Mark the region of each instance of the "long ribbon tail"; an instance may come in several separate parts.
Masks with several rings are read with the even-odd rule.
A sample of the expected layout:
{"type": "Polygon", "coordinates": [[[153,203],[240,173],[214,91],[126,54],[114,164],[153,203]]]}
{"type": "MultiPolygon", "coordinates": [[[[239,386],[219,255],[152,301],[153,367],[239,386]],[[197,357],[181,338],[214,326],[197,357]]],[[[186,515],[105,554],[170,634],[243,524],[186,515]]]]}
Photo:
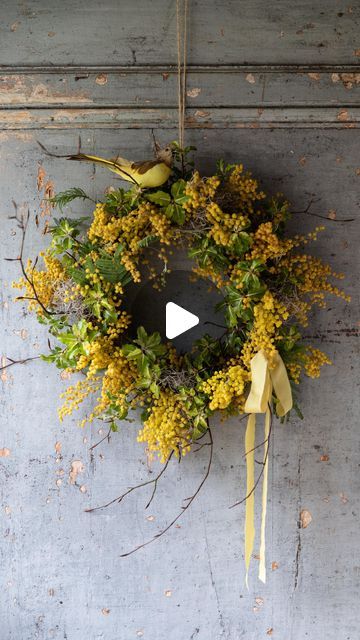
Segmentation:
{"type": "Polygon", "coordinates": [[[268,491],[268,464],[269,458],[268,454],[271,417],[270,410],[268,406],[265,416],[264,439],[265,443],[264,448],[264,452],[263,463],[264,465],[262,491],[262,511],[261,520],[260,543],[260,549],[259,554],[260,558],[259,567],[259,578],[264,584],[266,581],[265,546],[266,530],[267,495],[268,491]]]}
{"type": "Polygon", "coordinates": [[[255,414],[250,414],[248,418],[245,436],[245,447],[247,467],[247,480],[245,522],[245,556],[246,578],[246,587],[248,588],[248,575],[249,567],[254,545],[255,533],[255,527],[254,523],[255,515],[254,509],[255,503],[255,496],[253,491],[255,479],[254,467],[255,465],[255,454],[254,450],[255,442],[255,434],[256,418],[255,414]]]}

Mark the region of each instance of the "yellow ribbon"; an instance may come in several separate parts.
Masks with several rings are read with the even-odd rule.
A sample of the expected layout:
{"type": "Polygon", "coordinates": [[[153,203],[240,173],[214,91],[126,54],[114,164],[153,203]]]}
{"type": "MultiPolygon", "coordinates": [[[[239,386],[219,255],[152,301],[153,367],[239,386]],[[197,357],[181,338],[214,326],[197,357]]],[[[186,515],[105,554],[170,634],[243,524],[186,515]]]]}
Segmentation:
{"type": "Polygon", "coordinates": [[[245,437],[245,449],[247,464],[247,477],[245,525],[245,552],[246,584],[248,588],[248,572],[254,545],[255,533],[255,526],[254,493],[253,489],[255,481],[254,476],[254,456],[256,417],[256,413],[265,413],[265,420],[264,437],[265,445],[263,461],[264,466],[263,475],[262,498],[262,508],[260,538],[260,545],[259,580],[266,582],[265,551],[266,511],[267,503],[268,469],[268,442],[271,421],[270,404],[273,390],[276,397],[276,412],[279,417],[284,416],[292,407],[292,392],[285,365],[277,351],[273,356],[271,369],[265,354],[262,349],[251,359],[251,388],[245,404],[245,412],[249,414],[245,437]]]}

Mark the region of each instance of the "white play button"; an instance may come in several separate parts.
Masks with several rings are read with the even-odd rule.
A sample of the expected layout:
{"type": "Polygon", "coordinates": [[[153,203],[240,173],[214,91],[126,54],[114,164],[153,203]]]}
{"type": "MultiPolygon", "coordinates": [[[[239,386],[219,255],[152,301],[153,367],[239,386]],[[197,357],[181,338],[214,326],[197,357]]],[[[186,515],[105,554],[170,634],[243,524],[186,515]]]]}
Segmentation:
{"type": "Polygon", "coordinates": [[[172,302],[168,302],[166,305],[166,337],[169,339],[173,339],[199,324],[199,317],[193,314],[182,307],[172,302]]]}

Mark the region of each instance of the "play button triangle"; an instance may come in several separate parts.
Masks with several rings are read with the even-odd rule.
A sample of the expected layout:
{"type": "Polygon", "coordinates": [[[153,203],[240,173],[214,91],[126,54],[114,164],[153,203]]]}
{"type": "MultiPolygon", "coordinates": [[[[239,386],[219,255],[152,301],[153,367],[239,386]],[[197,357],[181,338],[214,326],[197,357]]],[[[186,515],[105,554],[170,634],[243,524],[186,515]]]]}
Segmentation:
{"type": "Polygon", "coordinates": [[[199,324],[199,317],[193,314],[182,307],[172,302],[168,302],[166,305],[166,337],[169,339],[173,339],[199,324]]]}

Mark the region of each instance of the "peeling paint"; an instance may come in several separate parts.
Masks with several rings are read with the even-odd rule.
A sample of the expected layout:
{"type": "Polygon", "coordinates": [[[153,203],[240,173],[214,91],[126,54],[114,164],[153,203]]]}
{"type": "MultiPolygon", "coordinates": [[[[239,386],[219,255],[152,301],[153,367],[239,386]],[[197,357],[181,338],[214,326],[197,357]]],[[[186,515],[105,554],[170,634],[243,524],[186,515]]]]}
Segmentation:
{"type": "MultiPolygon", "coordinates": [[[[8,376],[7,371],[6,369],[2,369],[0,374],[0,378],[3,383],[6,383],[8,380],[8,376]]],[[[2,356],[1,359],[1,367],[5,367],[7,364],[7,358],[4,356],[2,356]]]]}
{"type": "Polygon", "coordinates": [[[39,162],[39,165],[37,175],[37,190],[40,191],[43,189],[45,179],[46,175],[46,172],[42,165],[39,162]]]}
{"type": "Polygon", "coordinates": [[[195,110],[195,117],[204,118],[210,116],[210,112],[201,110],[197,110],[196,112],[195,110]]]}
{"type": "Polygon", "coordinates": [[[26,340],[28,337],[29,333],[27,329],[22,329],[20,330],[13,330],[13,334],[19,337],[23,340],[26,340]]]}
{"type": "Polygon", "coordinates": [[[85,469],[83,462],[79,460],[74,460],[71,464],[71,469],[69,475],[69,480],[70,484],[75,484],[79,473],[83,473],[85,469]]]}
{"type": "Polygon", "coordinates": [[[252,73],[248,73],[245,78],[247,82],[251,84],[255,84],[256,81],[254,75],[252,73]]]}
{"type": "Polygon", "coordinates": [[[348,112],[347,109],[343,108],[344,109],[341,109],[337,116],[337,120],[342,121],[340,122],[345,122],[350,120],[350,117],[348,112]]]}
{"type": "Polygon", "coordinates": [[[320,81],[321,77],[322,76],[318,73],[310,72],[312,73],[308,73],[308,77],[312,80],[316,81],[320,81]]]}
{"type": "Polygon", "coordinates": [[[102,74],[98,74],[95,79],[96,84],[101,85],[101,86],[107,84],[108,80],[108,78],[107,74],[103,73],[102,74]]]}
{"type": "Polygon", "coordinates": [[[191,98],[195,98],[201,93],[201,89],[197,87],[194,87],[194,88],[187,90],[187,96],[191,98]]]}
{"type": "Polygon", "coordinates": [[[59,91],[41,82],[36,82],[34,76],[8,75],[0,76],[0,105],[33,104],[44,104],[49,105],[58,103],[69,104],[77,103],[92,104],[93,100],[86,92],[69,92],[59,91]]]}
{"type": "Polygon", "coordinates": [[[300,513],[300,524],[301,528],[305,528],[304,529],[308,527],[312,521],[312,514],[307,509],[303,509],[300,513]]]}

